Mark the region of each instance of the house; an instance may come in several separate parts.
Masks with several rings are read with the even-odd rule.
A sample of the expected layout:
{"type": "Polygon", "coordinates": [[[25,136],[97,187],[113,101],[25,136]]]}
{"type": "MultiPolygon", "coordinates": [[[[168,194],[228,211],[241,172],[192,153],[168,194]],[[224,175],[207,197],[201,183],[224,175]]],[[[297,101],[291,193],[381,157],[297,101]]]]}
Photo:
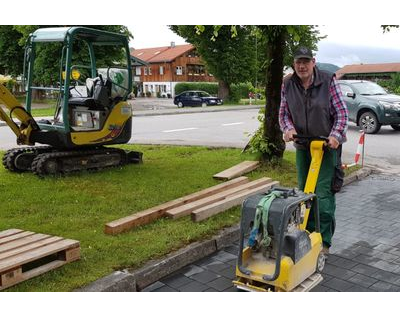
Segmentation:
{"type": "Polygon", "coordinates": [[[212,74],[209,74],[204,64],[193,45],[189,44],[181,45],[176,45],[172,41],[170,46],[140,49],[131,49],[131,55],[143,61],[148,65],[142,65],[134,66],[133,75],[141,78],[138,87],[139,95],[169,97],[173,97],[175,85],[180,82],[214,82],[216,81],[212,74]]]}
{"type": "Polygon", "coordinates": [[[336,75],[338,79],[360,79],[376,81],[378,79],[390,79],[392,74],[400,73],[400,63],[384,63],[380,64],[359,64],[347,65],[340,69],[336,71],[336,75]]]}

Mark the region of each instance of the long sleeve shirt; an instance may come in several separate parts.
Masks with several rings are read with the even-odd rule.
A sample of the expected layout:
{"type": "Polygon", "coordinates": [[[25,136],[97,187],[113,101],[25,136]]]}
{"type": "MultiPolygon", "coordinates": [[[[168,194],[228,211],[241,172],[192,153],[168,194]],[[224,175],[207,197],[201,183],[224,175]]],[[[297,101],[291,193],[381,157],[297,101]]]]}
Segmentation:
{"type": "MultiPolygon", "coordinates": [[[[330,114],[334,119],[332,128],[329,136],[333,136],[341,143],[346,142],[346,134],[348,126],[348,112],[347,107],[343,99],[343,97],[337,81],[335,77],[333,77],[330,84],[329,88],[330,96],[330,114]]],[[[279,122],[282,132],[286,132],[294,128],[292,117],[290,113],[288,103],[286,99],[285,94],[284,84],[282,84],[281,95],[281,101],[279,113],[279,122]]]]}

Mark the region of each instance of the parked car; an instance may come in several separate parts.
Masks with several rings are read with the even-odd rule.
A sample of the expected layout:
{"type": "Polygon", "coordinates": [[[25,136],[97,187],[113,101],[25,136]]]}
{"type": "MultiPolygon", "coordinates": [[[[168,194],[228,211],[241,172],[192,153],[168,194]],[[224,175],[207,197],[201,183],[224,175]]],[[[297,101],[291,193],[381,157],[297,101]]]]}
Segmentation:
{"type": "Polygon", "coordinates": [[[209,105],[222,105],[223,103],[222,99],[215,97],[212,96],[206,92],[202,91],[185,91],[180,94],[174,97],[174,104],[181,108],[181,107],[188,106],[201,106],[205,107],[209,105]]]}
{"type": "Polygon", "coordinates": [[[395,131],[400,131],[400,95],[388,94],[384,88],[373,82],[360,80],[338,80],[339,85],[348,108],[349,114],[349,120],[355,123],[368,134],[373,134],[378,132],[382,125],[390,125],[395,131]]]}

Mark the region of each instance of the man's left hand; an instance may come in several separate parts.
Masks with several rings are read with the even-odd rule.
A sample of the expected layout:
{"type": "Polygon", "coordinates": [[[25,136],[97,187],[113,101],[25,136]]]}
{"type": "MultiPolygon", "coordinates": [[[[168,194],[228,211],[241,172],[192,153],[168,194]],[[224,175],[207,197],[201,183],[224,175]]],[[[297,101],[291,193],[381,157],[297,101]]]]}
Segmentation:
{"type": "Polygon", "coordinates": [[[335,137],[331,136],[329,136],[328,139],[328,147],[332,148],[333,149],[337,149],[339,146],[339,142],[335,137]]]}

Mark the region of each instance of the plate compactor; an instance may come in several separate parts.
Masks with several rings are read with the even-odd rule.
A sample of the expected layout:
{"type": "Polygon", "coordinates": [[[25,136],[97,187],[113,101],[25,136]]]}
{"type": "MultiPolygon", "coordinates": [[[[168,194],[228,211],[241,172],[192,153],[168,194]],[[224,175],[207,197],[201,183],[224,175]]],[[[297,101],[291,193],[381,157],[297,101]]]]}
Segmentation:
{"type": "Polygon", "coordinates": [[[238,290],[261,292],[259,291],[285,292],[308,291],[322,281],[322,277],[320,273],[323,269],[325,264],[325,257],[322,252],[323,246],[319,226],[319,216],[317,199],[314,193],[317,182],[325,145],[327,138],[321,137],[295,136],[296,142],[310,144],[310,150],[312,158],[305,186],[304,191],[291,188],[274,187],[264,194],[257,194],[246,199],[242,206],[242,214],[240,228],[239,252],[236,269],[237,279],[233,282],[238,290]],[[314,211],[315,231],[311,232],[306,230],[310,210],[312,206],[314,211]]]}

